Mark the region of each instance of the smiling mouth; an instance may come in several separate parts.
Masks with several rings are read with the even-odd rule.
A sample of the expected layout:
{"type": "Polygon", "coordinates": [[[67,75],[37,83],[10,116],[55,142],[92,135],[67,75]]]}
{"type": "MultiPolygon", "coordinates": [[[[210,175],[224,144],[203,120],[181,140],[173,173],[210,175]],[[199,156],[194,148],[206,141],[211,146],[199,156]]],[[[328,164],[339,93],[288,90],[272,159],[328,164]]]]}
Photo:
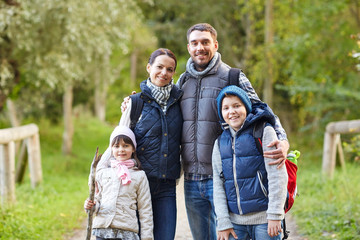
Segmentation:
{"type": "Polygon", "coordinates": [[[200,52],[195,54],[197,55],[196,56],[200,57],[204,57],[208,55],[208,53],[206,52],[200,52]]]}

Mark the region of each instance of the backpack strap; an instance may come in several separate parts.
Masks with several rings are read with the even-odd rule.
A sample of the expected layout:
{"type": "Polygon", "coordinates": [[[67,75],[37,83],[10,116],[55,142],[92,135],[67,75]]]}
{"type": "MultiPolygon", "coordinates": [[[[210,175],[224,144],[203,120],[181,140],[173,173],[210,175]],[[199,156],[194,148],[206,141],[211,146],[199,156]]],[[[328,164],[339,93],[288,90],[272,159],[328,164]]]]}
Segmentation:
{"type": "Polygon", "coordinates": [[[267,122],[265,121],[259,121],[257,122],[256,122],[254,127],[253,130],[253,137],[255,138],[256,146],[258,150],[261,154],[263,154],[262,143],[262,141],[263,131],[267,122]]]}
{"type": "Polygon", "coordinates": [[[141,114],[143,107],[144,102],[141,95],[141,92],[133,95],[130,95],[130,97],[132,101],[132,105],[130,115],[130,129],[134,130],[134,129],[139,118],[141,114]]]}
{"type": "Polygon", "coordinates": [[[229,70],[228,81],[228,85],[234,85],[239,86],[239,77],[241,70],[241,69],[236,68],[232,68],[229,70]]]}
{"type": "Polygon", "coordinates": [[[178,85],[181,90],[182,88],[182,87],[188,78],[190,74],[186,71],[184,73],[180,75],[178,82],[178,85]]]}

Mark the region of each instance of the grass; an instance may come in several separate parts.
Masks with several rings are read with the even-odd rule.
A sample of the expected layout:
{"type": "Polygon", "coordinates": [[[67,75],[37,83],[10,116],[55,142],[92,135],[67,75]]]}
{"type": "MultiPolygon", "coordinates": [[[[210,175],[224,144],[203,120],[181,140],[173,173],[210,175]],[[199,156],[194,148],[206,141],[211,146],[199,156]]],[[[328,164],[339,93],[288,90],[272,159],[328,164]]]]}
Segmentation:
{"type": "MultiPolygon", "coordinates": [[[[295,218],[298,226],[298,231],[303,238],[309,240],[341,240],[350,240],[360,239],[360,173],[360,163],[346,160],[346,171],[339,166],[337,166],[333,179],[330,179],[321,173],[322,155],[322,146],[314,144],[310,146],[310,144],[302,144],[299,148],[302,153],[299,161],[298,180],[298,189],[299,195],[295,200],[294,206],[290,211],[295,218]]],[[[309,138],[303,137],[304,141],[309,138]]]]}
{"type": "MultiPolygon", "coordinates": [[[[73,228],[79,228],[86,215],[83,210],[83,203],[88,195],[87,179],[91,162],[98,145],[101,153],[107,147],[109,136],[113,128],[90,117],[75,119],[75,132],[73,142],[73,153],[70,157],[61,155],[62,126],[54,126],[46,121],[39,122],[42,157],[42,164],[44,181],[40,186],[34,189],[31,188],[28,173],[25,178],[24,183],[16,186],[16,193],[17,203],[11,206],[0,206],[0,240],[17,240],[48,239],[61,240],[73,232],[73,228]]],[[[291,211],[299,227],[298,232],[305,239],[311,240],[344,239],[360,239],[360,164],[348,161],[346,172],[337,168],[333,179],[328,179],[321,174],[321,161],[322,147],[320,143],[313,145],[301,143],[297,141],[291,141],[293,149],[298,149],[303,153],[299,160],[298,183],[298,188],[300,196],[295,199],[295,203],[291,211]]],[[[298,139],[309,139],[306,137],[297,137],[298,139]]]]}
{"type": "Polygon", "coordinates": [[[28,240],[35,239],[64,239],[64,236],[72,232],[74,228],[81,225],[82,220],[86,218],[86,214],[83,210],[83,203],[88,195],[88,189],[87,182],[90,166],[97,147],[99,145],[99,152],[103,152],[107,147],[109,136],[113,128],[105,125],[93,119],[75,119],[75,132],[73,142],[73,154],[70,156],[63,156],[61,152],[62,132],[62,126],[52,126],[49,122],[45,121],[39,122],[42,160],[43,182],[38,188],[31,189],[28,173],[25,178],[23,184],[16,186],[16,204],[12,206],[1,206],[0,211],[0,239],[24,239],[28,240]]]}

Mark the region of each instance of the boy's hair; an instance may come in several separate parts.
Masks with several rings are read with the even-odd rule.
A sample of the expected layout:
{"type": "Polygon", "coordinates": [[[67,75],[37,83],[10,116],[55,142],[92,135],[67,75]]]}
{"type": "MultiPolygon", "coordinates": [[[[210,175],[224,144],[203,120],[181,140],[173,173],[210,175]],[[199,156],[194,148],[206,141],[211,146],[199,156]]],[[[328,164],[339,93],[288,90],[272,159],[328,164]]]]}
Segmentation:
{"type": "Polygon", "coordinates": [[[189,37],[192,32],[198,30],[196,31],[206,32],[210,32],[211,35],[214,41],[218,40],[217,39],[217,32],[214,27],[207,23],[199,23],[190,27],[187,32],[187,41],[189,41],[189,37]]]}
{"type": "MultiPolygon", "coordinates": [[[[133,148],[135,150],[137,150],[136,149],[133,142],[132,142],[131,138],[125,135],[119,135],[115,137],[114,138],[111,143],[111,147],[116,146],[114,145],[119,145],[121,142],[122,141],[127,144],[130,144],[133,148]]],[[[138,169],[142,169],[141,167],[141,163],[137,157],[136,152],[136,151],[134,151],[131,157],[136,160],[138,169]]]]}

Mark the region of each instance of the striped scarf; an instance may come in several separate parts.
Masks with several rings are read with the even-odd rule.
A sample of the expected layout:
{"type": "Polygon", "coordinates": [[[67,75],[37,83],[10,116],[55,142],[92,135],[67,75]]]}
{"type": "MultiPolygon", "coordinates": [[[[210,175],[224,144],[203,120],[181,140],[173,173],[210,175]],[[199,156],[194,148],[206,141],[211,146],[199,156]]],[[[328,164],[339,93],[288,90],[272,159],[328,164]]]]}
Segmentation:
{"type": "Polygon", "coordinates": [[[169,99],[171,90],[172,90],[173,86],[173,79],[168,85],[161,87],[159,87],[150,82],[150,78],[148,78],[146,84],[150,89],[151,91],[151,93],[155,100],[160,106],[162,108],[163,112],[166,112],[167,108],[167,100],[169,99]]]}

